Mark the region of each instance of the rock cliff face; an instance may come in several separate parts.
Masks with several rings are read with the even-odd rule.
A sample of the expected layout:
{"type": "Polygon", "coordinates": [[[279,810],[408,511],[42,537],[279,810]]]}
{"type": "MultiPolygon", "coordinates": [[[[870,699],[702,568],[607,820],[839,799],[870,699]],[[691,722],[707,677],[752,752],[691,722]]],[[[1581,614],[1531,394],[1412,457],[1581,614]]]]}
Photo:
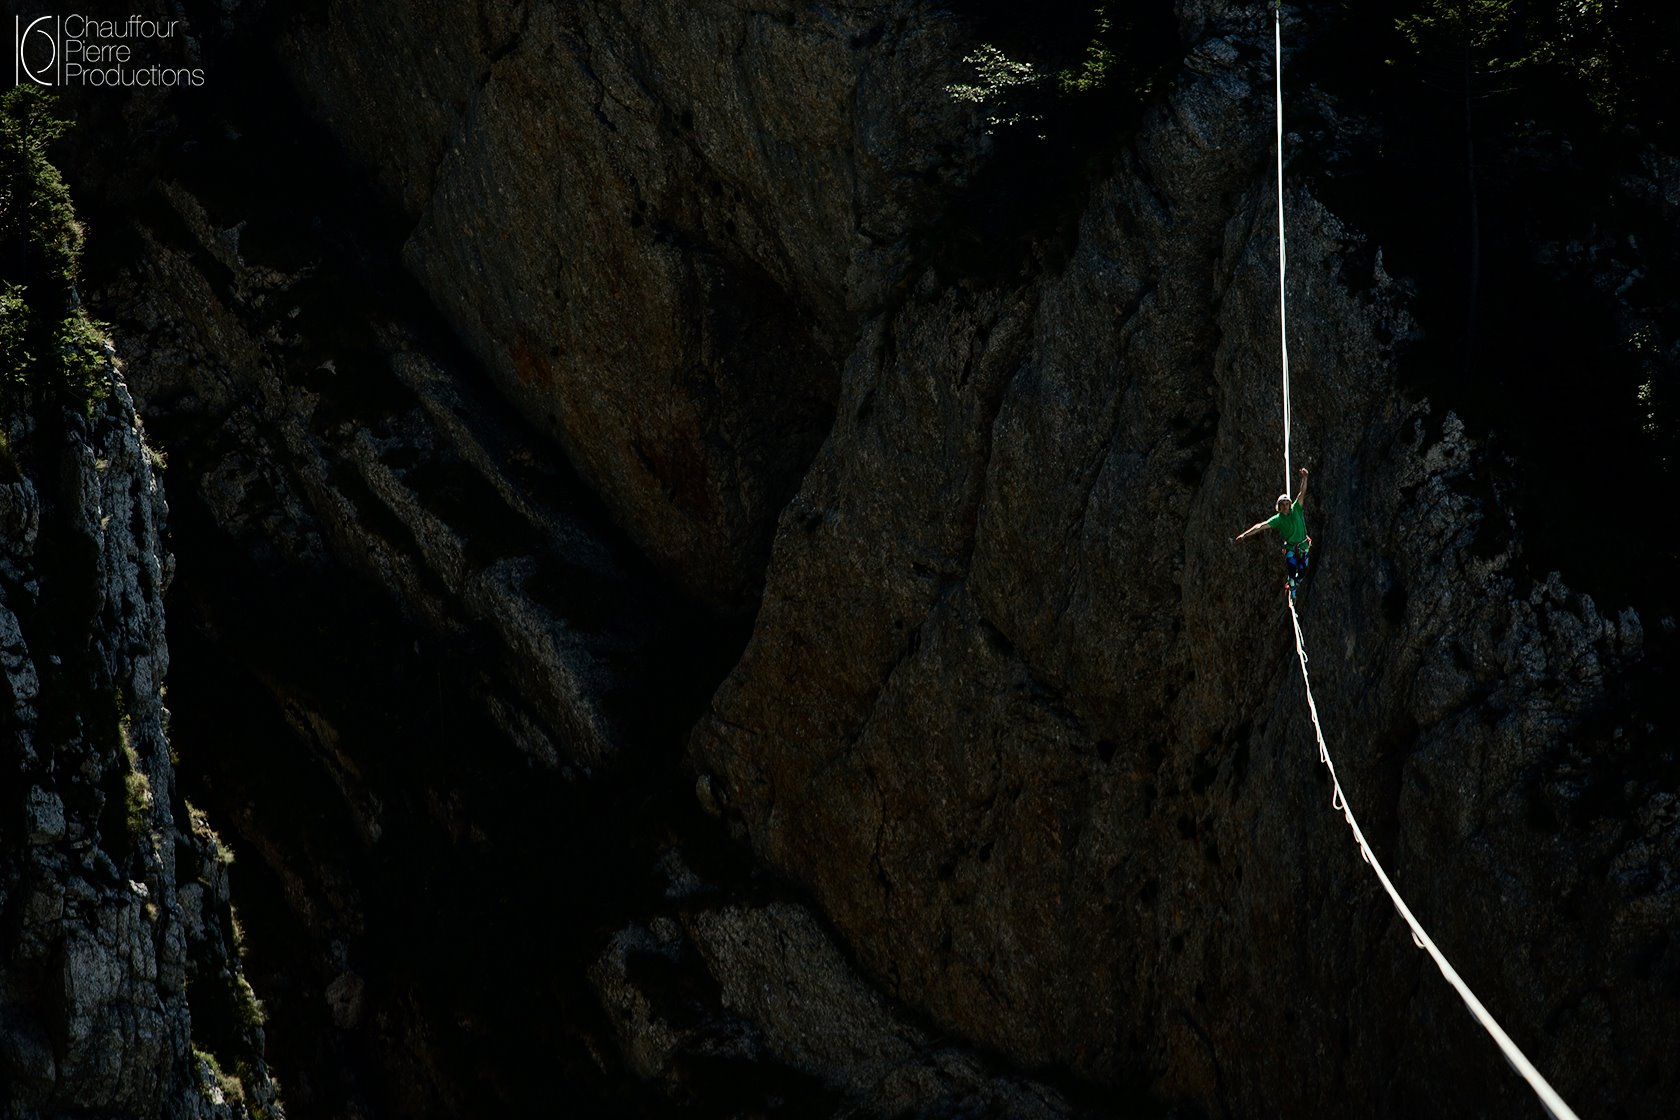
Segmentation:
{"type": "MultiPolygon", "coordinates": [[[[754,636],[692,744],[726,814],[773,864],[811,887],[874,974],[952,1029],[1024,1058],[1104,1080],[1121,1070],[1228,1113],[1478,1115],[1523,1094],[1415,954],[1350,844],[1320,780],[1273,559],[1230,543],[1278,489],[1279,399],[1273,375],[1275,256],[1254,50],[1217,38],[1191,51],[1189,71],[1087,208],[1067,267],[1019,288],[921,287],[905,306],[874,321],[847,365],[834,431],[783,518],[754,636]]],[[[1616,1101],[1626,1042],[1643,1031],[1673,1037],[1676,1006],[1620,968],[1632,956],[1672,970],[1662,929],[1674,907],[1669,790],[1633,782],[1616,808],[1655,827],[1594,819],[1567,776],[1608,745],[1581,724],[1641,652],[1642,627],[1632,611],[1610,620],[1556,579],[1528,587],[1509,570],[1520,545],[1482,455],[1454,417],[1397,392],[1395,343],[1409,332],[1402,298],[1385,274],[1348,277],[1337,260],[1352,236],[1309,195],[1292,198],[1294,456],[1318,471],[1308,503],[1321,566],[1301,604],[1321,708],[1354,804],[1407,892],[1466,972],[1588,1112],[1616,1101]],[[1581,937],[1580,914],[1607,915],[1616,935],[1581,937]],[[1592,880],[1584,868],[1637,864],[1633,879],[1592,880]]]]}
{"type": "Polygon", "coordinates": [[[236,1117],[276,1114],[275,1090],[264,1065],[261,1010],[242,974],[229,895],[228,852],[177,790],[165,730],[164,685],[168,659],[161,606],[172,563],[162,543],[164,496],[125,384],[109,361],[101,375],[108,394],[84,413],[61,406],[56,396],[8,388],[0,449],[0,731],[7,745],[0,900],[6,949],[0,973],[0,1068],[6,1116],[47,1117],[97,1112],[148,1117],[236,1117]]]}
{"type": "MultiPolygon", "coordinates": [[[[938,241],[974,217],[998,161],[1037,150],[948,88],[975,76],[964,58],[1007,15],[918,4],[434,3],[201,16],[209,55],[251,76],[237,95],[160,123],[150,181],[104,178],[102,219],[128,239],[105,263],[94,302],[119,326],[141,410],[170,453],[179,572],[170,602],[182,776],[241,838],[254,964],[290,1100],[321,1115],[529,1113],[552,1103],[556,1079],[598,1111],[874,1114],[1492,1115],[1531,1107],[1370,880],[1320,778],[1271,550],[1229,538],[1270,507],[1280,467],[1267,30],[1249,5],[1174,4],[1178,57],[1085,175],[1030,199],[1045,217],[976,266],[938,241]]],[[[1650,699],[1670,637],[1619,602],[1603,606],[1532,561],[1515,494],[1529,465],[1406,371],[1427,339],[1416,294],[1324,191],[1290,178],[1294,463],[1309,466],[1316,571],[1300,599],[1320,712],[1361,824],[1427,926],[1519,1042],[1583,1114],[1657,1115],[1678,1089],[1666,1057],[1680,1031],[1675,753],[1650,699]]],[[[1301,98],[1328,134],[1379,128],[1318,88],[1301,98]]]]}
{"type": "MultiPolygon", "coordinates": [[[[698,705],[689,663],[706,657],[710,639],[687,639],[697,612],[663,589],[527,424],[462,370],[459,351],[410,319],[401,283],[341,246],[298,261],[282,250],[299,231],[260,198],[201,200],[197,180],[160,182],[150,208],[131,220],[138,250],[108,276],[100,305],[138,339],[128,363],[150,418],[183,480],[172,517],[183,573],[170,609],[177,647],[177,737],[187,778],[262,860],[263,880],[252,889],[253,961],[276,1024],[275,1057],[298,1074],[288,1092],[296,1107],[338,1115],[388,1107],[410,1116],[534,1110],[552,1090],[547,1070],[558,1059],[569,1082],[591,1068],[575,1000],[599,907],[616,904],[622,775],[673,734],[665,708],[698,705]],[[517,1029],[530,1036],[519,1045],[550,1060],[509,1063],[502,1041],[517,1029]],[[238,757],[212,749],[229,733],[245,745],[238,757]],[[542,959],[558,947],[572,974],[542,959]]],[[[211,158],[253,158],[235,141],[211,158]]]]}
{"type": "Polygon", "coordinates": [[[942,88],[960,75],[951,19],[914,3],[815,8],[780,1],[766,5],[340,5],[288,27],[282,54],[318,115],[398,200],[412,224],[402,251],[412,273],[525,415],[550,432],[635,541],[665,570],[707,600],[732,607],[752,604],[775,516],[827,428],[838,359],[849,347],[858,310],[878,305],[905,270],[909,242],[972,147],[954,121],[967,116],[942,88]]]}

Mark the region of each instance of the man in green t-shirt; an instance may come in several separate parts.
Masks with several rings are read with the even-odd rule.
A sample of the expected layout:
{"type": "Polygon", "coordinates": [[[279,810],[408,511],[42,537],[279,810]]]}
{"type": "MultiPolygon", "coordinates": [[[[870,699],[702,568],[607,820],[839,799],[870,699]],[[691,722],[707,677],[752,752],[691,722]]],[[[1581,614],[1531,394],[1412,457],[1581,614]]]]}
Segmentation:
{"type": "Polygon", "coordinates": [[[1252,526],[1236,536],[1235,540],[1240,541],[1267,528],[1276,528],[1283,535],[1287,571],[1286,586],[1293,598],[1300,577],[1307,569],[1312,538],[1306,534],[1302,504],[1307,487],[1308,473],[1307,468],[1300,468],[1300,489],[1292,501],[1287,493],[1279,496],[1275,515],[1252,526]]]}

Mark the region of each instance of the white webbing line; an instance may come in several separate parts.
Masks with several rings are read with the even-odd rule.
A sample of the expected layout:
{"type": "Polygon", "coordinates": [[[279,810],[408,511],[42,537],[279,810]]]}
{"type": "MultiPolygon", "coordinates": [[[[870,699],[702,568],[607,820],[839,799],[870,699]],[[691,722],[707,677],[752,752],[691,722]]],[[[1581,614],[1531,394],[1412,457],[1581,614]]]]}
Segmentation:
{"type": "MultiPolygon", "coordinates": [[[[1288,600],[1294,636],[1310,716],[1321,760],[1332,780],[1332,807],[1342,812],[1365,861],[1370,865],[1403,921],[1409,926],[1414,944],[1425,950],[1474,1016],[1500,1048],[1508,1063],[1523,1077],[1556,1120],[1579,1119],[1489,1013],[1421,926],[1382,868],[1359,827],[1339,781],[1325,741],[1311,689],[1304,640],[1292,593],[1288,600]]],[[[1287,326],[1284,295],[1285,253],[1283,194],[1281,63],[1281,2],[1274,3],[1275,95],[1277,130],[1280,338],[1282,342],[1282,380],[1285,492],[1291,491],[1289,444],[1290,410],[1287,326]]]]}
{"type": "Polygon", "coordinates": [[[1289,361],[1288,353],[1285,289],[1286,261],[1286,244],[1284,231],[1283,124],[1281,81],[1281,2],[1274,5],[1274,37],[1276,132],[1279,274],[1280,280],[1279,299],[1281,352],[1282,356],[1283,444],[1285,484],[1282,493],[1288,494],[1294,491],[1290,460],[1289,361]]]}
{"type": "Polygon", "coordinates": [[[1424,930],[1392,883],[1364,837],[1337,777],[1325,741],[1310,686],[1303,636],[1293,600],[1290,600],[1290,611],[1307,700],[1321,761],[1329,772],[1332,784],[1332,805],[1341,811],[1365,860],[1372,868],[1400,916],[1410,928],[1414,943],[1430,954],[1443,976],[1456,990],[1472,1014],[1496,1042],[1509,1063],[1527,1082],[1557,1120],[1579,1120],[1576,1116],[1489,1013],[1424,930]]]}

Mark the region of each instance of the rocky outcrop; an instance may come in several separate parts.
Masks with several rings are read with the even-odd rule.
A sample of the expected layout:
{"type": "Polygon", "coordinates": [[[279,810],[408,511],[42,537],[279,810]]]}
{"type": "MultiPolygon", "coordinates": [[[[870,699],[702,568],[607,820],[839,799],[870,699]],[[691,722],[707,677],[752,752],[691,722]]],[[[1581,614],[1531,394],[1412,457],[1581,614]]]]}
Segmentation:
{"type": "MultiPolygon", "coordinates": [[[[500,403],[459,375],[376,295],[357,295],[318,258],[289,269],[259,255],[258,237],[238,211],[213,216],[186,185],[165,182],[159,188],[168,221],[136,228],[142,251],[100,298],[139,338],[130,363],[153,424],[189,463],[195,486],[191,511],[255,565],[293,588],[353,574],[402,607],[431,641],[479,638],[488,653],[459,684],[462,697],[535,764],[587,771],[609,758],[642,714],[627,696],[647,670],[635,660],[651,641],[659,600],[641,600],[625,578],[626,560],[578,518],[579,490],[500,403]]],[[[334,731],[317,727],[307,733],[331,753],[334,731]]]]}
{"type": "MultiPolygon", "coordinates": [[[[183,575],[170,611],[179,650],[177,739],[188,778],[264,871],[249,895],[275,1040],[293,1106],[328,1116],[391,1107],[407,1115],[530,1113],[552,1090],[550,1066],[508,1069],[499,1047],[466,1061],[479,1039],[521,1035],[559,1064],[568,1083],[602,1078],[581,1041],[582,949],[557,949],[549,906],[576,893],[586,913],[617,893],[602,883],[636,855],[620,852],[623,778],[675,736],[672,712],[694,711],[703,699],[690,675],[731,627],[695,634],[704,615],[663,588],[533,428],[475,379],[459,351],[420,322],[408,289],[353,242],[299,260],[285,209],[265,197],[202,200],[188,176],[159,182],[129,226],[140,250],[105,276],[97,302],[137,342],[126,360],[147,416],[177,475],[174,521],[183,575]],[[244,744],[237,757],[214,750],[227,734],[244,744]]],[[[217,159],[264,158],[247,144],[222,136],[217,159]]]]}
{"type": "Polygon", "coordinates": [[[619,930],[590,969],[590,979],[610,1016],[624,1061],[638,1076],[660,1086],[674,1103],[712,1107],[796,1106],[809,1115],[851,1111],[867,1115],[1061,1117],[1098,1114],[1072,1105],[1056,1089],[1005,1073],[967,1048],[931,1034],[905,1017],[860,976],[805,905],[763,890],[730,891],[700,878],[672,848],[659,861],[668,884],[659,914],[619,930]]]}
{"type": "MultiPolygon", "coordinates": [[[[821,261],[755,263],[725,239],[699,252],[663,209],[560,231],[581,244],[567,290],[626,354],[552,387],[512,393],[535,427],[485,391],[473,359],[423,323],[435,298],[483,359],[497,339],[457,317],[481,305],[496,323],[522,306],[460,271],[458,234],[422,221],[403,254],[422,291],[383,265],[379,221],[312,171],[331,143],[320,140],[278,177],[260,140],[290,126],[235,98],[209,120],[174,124],[192,158],[135,162],[172,168],[155,182],[103,181],[137,244],[102,280],[97,305],[135,341],[127,360],[145,411],[177,471],[176,536],[187,559],[172,615],[187,667],[177,690],[198,700],[179,728],[189,779],[264,866],[263,986],[278,1024],[276,1049],[298,1107],[333,1111],[395,1100],[403,1111],[525,1109],[549,1090],[539,1075],[503,1069],[491,1053],[463,1077],[459,1050],[518,1030],[562,1053],[568,1081],[601,1080],[588,1012],[527,1005],[547,985],[569,1006],[598,944],[510,948],[496,930],[543,936],[525,884],[571,862],[587,912],[619,895],[613,875],[633,882],[646,840],[622,806],[673,780],[676,745],[740,641],[739,625],[700,613],[661,584],[661,567],[726,614],[753,601],[775,515],[826,427],[834,358],[811,362],[810,284],[839,284],[819,237],[804,243],[821,261]],[[564,408],[585,446],[571,457],[657,566],[651,572],[541,435],[563,391],[599,395],[564,408]],[[438,920],[424,900],[502,882],[488,908],[438,920]],[[425,954],[464,955],[472,981],[439,985],[425,954]],[[295,210],[303,197],[355,230],[326,238],[295,210]],[[644,459],[675,447],[687,460],[659,467],[683,492],[655,492],[644,459]],[[618,319],[630,305],[682,337],[625,331],[618,319]],[[236,760],[207,748],[230,730],[247,744],[236,760]],[[614,479],[604,483],[592,456],[609,456],[614,479]],[[709,325],[691,337],[686,324],[695,307],[709,325]],[[416,940],[411,922],[438,930],[416,940]]],[[[795,123],[777,118],[754,134],[776,160],[750,200],[688,190],[706,164],[670,170],[653,201],[698,224],[696,211],[738,206],[750,241],[758,204],[789,205],[779,181],[797,155],[773,139],[795,123]]],[[[529,287],[560,234],[547,226],[554,166],[502,179],[508,206],[542,216],[531,239],[505,241],[479,271],[529,287]]],[[[640,159],[651,184],[668,150],[635,152],[590,113],[601,147],[568,182],[590,182],[612,159],[640,159]]],[[[399,19],[362,23],[348,10],[324,26],[292,25],[288,42],[413,30],[399,19]]],[[[416,134],[333,123],[342,140],[383,167],[385,146],[416,134]]],[[[546,63],[545,14],[507,77],[521,90],[546,63]]],[[[461,192],[500,151],[476,149],[491,129],[460,142],[461,192]]],[[[840,102],[799,100],[786,109],[852,130],[840,102]]],[[[556,127],[522,96],[496,130],[556,127]]],[[[852,83],[871,56],[859,41],[829,80],[852,83]]],[[[850,183],[809,185],[847,222],[850,183]]],[[[938,185],[897,168],[901,196],[923,199],[938,185]]],[[[838,290],[823,289],[829,333],[849,314],[838,290]]],[[[800,31],[826,68],[833,28],[800,31]]],[[[868,221],[910,223],[870,194],[868,221]]],[[[430,182],[409,164],[386,184],[430,182]]],[[[789,25],[740,16],[774,39],[789,25]]],[[[714,231],[739,232],[721,211],[707,219],[714,231]]],[[[855,252],[896,260],[899,243],[855,252]]],[[[937,90],[941,118],[965,115],[937,90]]],[[[314,79],[341,83],[347,72],[325,66],[314,79]]]]}
{"type": "Polygon", "coordinates": [[[161,603],[172,563],[162,544],[165,503],[153,459],[118,369],[108,360],[100,376],[105,393],[84,411],[63,405],[56,394],[9,388],[0,451],[0,727],[7,745],[0,901],[6,948],[0,979],[0,1072],[6,1116],[48,1117],[99,1112],[144,1117],[233,1117],[279,1115],[275,1087],[266,1073],[261,1009],[242,974],[230,903],[226,851],[178,794],[169,751],[163,693],[168,657],[161,603]]]}
{"type": "Polygon", "coordinates": [[[659,1112],[624,1075],[649,1075],[674,1098],[709,1108],[731,1091],[707,1066],[720,1060],[752,1073],[741,1093],[874,1107],[1041,1101],[1044,1115],[1068,1115],[1053,1091],[1025,1084],[957,1044],[936,1042],[849,969],[807,908],[784,897],[768,912],[710,887],[692,939],[660,949],[688,961],[694,977],[610,978],[593,923],[628,930],[651,844],[673,826],[636,807],[679,777],[677,739],[703,706],[718,645],[731,631],[663,588],[523,421],[479,388],[459,355],[420,327],[392,279],[320,290],[318,276],[371,265],[344,254],[288,266],[271,247],[286,243],[265,206],[211,210],[185,182],[164,182],[131,227],[143,247],[99,288],[98,306],[138,340],[126,362],[177,479],[174,526],[185,559],[173,616],[179,647],[177,736],[186,772],[265,873],[249,891],[275,1043],[293,1105],[336,1116],[384,1106],[423,1115],[537,1107],[553,1090],[553,1072],[601,1108],[659,1112]],[[822,982],[792,1020],[744,998],[771,927],[802,935],[783,963],[796,987],[822,982]],[[660,1074],[616,1055],[647,1048],[653,1019],[691,1017],[693,985],[724,985],[705,1029],[659,1053],[660,1074]],[[871,1016],[843,1026],[845,1047],[801,1037],[837,990],[871,1016]],[[519,1035],[546,1055],[543,1064],[511,1069],[499,1047],[474,1060],[480,1041],[519,1035]],[[853,1052],[867,1052],[884,1086],[865,1086],[853,1052]],[[212,751],[221,735],[240,737],[238,757],[212,751]],[[723,919],[753,936],[711,937],[723,919]],[[751,1044],[720,1050],[719,1034],[751,1044]]]}
{"type": "Polygon", "coordinates": [[[779,1],[765,5],[343,4],[289,26],[282,51],[296,83],[351,153],[372,170],[414,223],[402,250],[409,269],[523,414],[553,435],[620,524],[669,575],[718,605],[751,606],[776,516],[829,425],[838,360],[849,348],[858,311],[880,305],[904,273],[918,232],[976,155],[972,111],[943,92],[962,73],[956,23],[919,3],[816,7],[779,1]]]}

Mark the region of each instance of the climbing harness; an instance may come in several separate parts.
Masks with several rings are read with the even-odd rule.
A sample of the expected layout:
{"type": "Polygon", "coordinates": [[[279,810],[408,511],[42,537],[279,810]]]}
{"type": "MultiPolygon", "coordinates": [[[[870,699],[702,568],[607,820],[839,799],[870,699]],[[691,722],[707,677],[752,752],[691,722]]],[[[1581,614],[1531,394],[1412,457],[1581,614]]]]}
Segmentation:
{"type": "MultiPolygon", "coordinates": [[[[1369,864],[1401,917],[1410,929],[1414,944],[1425,950],[1480,1024],[1496,1042],[1509,1064],[1521,1075],[1556,1120],[1579,1119],[1488,1012],[1424,930],[1387,875],[1366,840],[1337,777],[1311,690],[1304,639],[1291,585],[1289,609],[1308,709],[1321,761],[1330,774],[1333,808],[1343,815],[1365,862],[1369,864]]],[[[1281,0],[1274,5],[1275,99],[1277,127],[1277,161],[1280,337],[1282,341],[1282,398],[1284,466],[1286,489],[1290,479],[1290,401],[1286,319],[1284,296],[1285,266],[1281,60],[1281,0]]]]}
{"type": "Polygon", "coordinates": [[[1291,570],[1298,568],[1304,571],[1308,564],[1312,542],[1312,538],[1309,534],[1302,541],[1295,543],[1286,543],[1282,550],[1291,570]]]}
{"type": "Polygon", "coordinates": [[[1286,582],[1292,602],[1301,577],[1305,575],[1309,565],[1312,539],[1309,534],[1297,543],[1286,543],[1283,549],[1288,574],[1286,582]]]}

